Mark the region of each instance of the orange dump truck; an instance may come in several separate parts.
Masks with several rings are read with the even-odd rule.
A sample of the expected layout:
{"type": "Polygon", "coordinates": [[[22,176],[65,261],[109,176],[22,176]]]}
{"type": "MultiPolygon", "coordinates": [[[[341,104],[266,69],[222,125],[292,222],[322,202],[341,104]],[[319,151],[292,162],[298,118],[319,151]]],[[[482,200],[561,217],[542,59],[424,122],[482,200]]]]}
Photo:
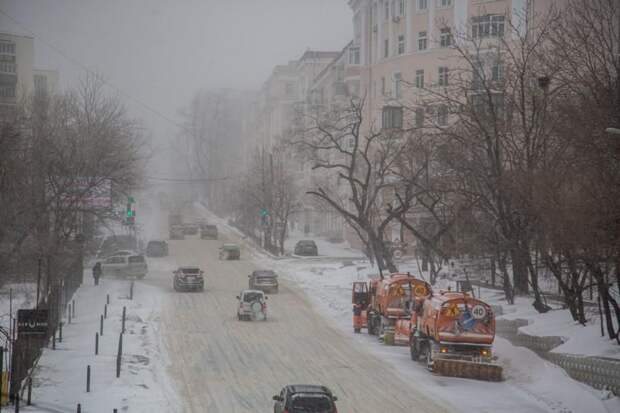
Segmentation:
{"type": "Polygon", "coordinates": [[[409,320],[411,308],[430,296],[431,292],[430,285],[424,281],[416,278],[407,273],[396,273],[381,279],[374,279],[367,282],[354,282],[352,294],[353,310],[353,326],[356,333],[360,332],[362,328],[367,328],[370,335],[386,336],[386,344],[393,344],[393,341],[400,342],[407,344],[409,340],[409,329],[406,335],[400,338],[393,333],[398,320],[409,320]]]}
{"type": "Polygon", "coordinates": [[[494,363],[495,359],[491,353],[495,335],[495,318],[491,306],[465,293],[447,292],[440,292],[413,309],[411,316],[411,325],[410,346],[412,359],[426,363],[429,369],[442,375],[496,381],[500,381],[502,377],[502,367],[494,363]]]}

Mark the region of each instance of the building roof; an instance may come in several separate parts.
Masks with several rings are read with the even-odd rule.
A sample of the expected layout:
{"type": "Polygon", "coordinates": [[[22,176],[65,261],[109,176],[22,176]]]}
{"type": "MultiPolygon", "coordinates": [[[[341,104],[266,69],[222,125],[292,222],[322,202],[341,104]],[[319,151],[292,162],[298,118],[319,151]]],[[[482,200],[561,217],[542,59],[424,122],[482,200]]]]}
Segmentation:
{"type": "Polygon", "coordinates": [[[341,51],[337,53],[337,54],[329,64],[314,78],[312,82],[313,84],[317,82],[320,78],[332,68],[346,52],[349,47],[353,44],[353,41],[350,41],[341,51]]]}
{"type": "Polygon", "coordinates": [[[341,51],[319,51],[307,50],[300,58],[299,60],[300,62],[307,59],[331,59],[335,58],[340,55],[341,51]]]}

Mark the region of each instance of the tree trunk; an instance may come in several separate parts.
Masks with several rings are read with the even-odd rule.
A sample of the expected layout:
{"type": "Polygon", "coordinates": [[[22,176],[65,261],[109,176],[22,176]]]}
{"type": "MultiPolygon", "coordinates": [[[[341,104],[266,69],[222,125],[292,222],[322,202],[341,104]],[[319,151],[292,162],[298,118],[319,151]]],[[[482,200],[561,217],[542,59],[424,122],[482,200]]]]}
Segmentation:
{"type": "Polygon", "coordinates": [[[499,252],[498,253],[498,262],[501,271],[503,275],[503,291],[504,289],[506,299],[509,304],[514,304],[514,292],[507,269],[506,262],[506,257],[499,252]]]}
{"type": "Polygon", "coordinates": [[[510,250],[512,265],[513,274],[514,292],[517,295],[527,295],[529,291],[528,282],[529,278],[527,265],[522,251],[520,247],[515,247],[510,250]]]}

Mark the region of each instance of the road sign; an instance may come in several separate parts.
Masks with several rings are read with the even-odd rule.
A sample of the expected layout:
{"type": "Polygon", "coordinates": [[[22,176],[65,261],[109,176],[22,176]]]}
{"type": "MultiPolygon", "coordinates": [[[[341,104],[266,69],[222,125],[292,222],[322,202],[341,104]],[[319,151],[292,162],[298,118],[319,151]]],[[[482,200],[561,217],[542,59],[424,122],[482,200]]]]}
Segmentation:
{"type": "Polygon", "coordinates": [[[46,335],[48,328],[48,310],[39,310],[19,309],[17,313],[17,322],[18,334],[33,335],[46,335]]]}

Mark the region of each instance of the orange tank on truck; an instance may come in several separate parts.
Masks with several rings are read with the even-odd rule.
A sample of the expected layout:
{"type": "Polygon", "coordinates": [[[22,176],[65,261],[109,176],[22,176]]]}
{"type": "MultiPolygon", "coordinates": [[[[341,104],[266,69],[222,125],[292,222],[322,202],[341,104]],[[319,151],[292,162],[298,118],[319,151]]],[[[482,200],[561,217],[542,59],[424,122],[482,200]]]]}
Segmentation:
{"type": "Polygon", "coordinates": [[[491,352],[495,336],[495,318],[492,308],[486,303],[465,293],[442,292],[427,300],[413,311],[411,317],[411,326],[410,347],[412,359],[426,363],[428,368],[442,375],[481,379],[494,381],[501,380],[502,368],[495,363],[496,359],[491,352]]]}
{"type": "Polygon", "coordinates": [[[389,336],[393,338],[394,327],[397,320],[402,319],[409,319],[410,309],[418,303],[429,297],[431,293],[430,284],[407,273],[395,273],[381,279],[374,279],[367,282],[354,282],[352,299],[353,305],[353,323],[355,332],[359,332],[364,328],[368,329],[369,334],[383,336],[387,331],[389,336]]]}

